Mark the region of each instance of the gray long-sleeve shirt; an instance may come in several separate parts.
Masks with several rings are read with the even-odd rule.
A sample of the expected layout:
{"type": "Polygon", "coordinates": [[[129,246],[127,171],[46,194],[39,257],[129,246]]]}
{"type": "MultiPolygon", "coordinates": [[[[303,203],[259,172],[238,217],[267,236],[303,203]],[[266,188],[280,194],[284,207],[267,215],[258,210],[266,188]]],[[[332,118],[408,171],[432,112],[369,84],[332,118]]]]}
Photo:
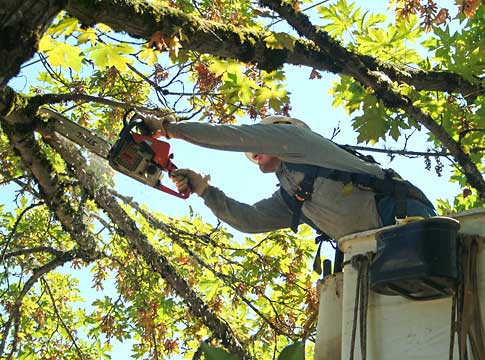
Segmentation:
{"type": "MultiPolygon", "coordinates": [[[[257,153],[277,156],[283,161],[276,173],[282,187],[292,196],[305,175],[301,172],[289,170],[284,163],[293,163],[308,164],[354,172],[367,173],[383,178],[383,172],[378,166],[359,159],[339,147],[331,141],[305,128],[289,124],[219,125],[191,122],[169,124],[168,130],[176,136],[197,145],[220,150],[257,153]]],[[[379,227],[381,223],[377,212],[373,192],[354,186],[350,192],[343,190],[343,183],[319,177],[315,180],[312,198],[303,204],[302,213],[323,231],[336,240],[347,234],[379,227]]],[[[290,227],[292,214],[278,190],[270,197],[251,205],[245,204],[230,198],[215,186],[209,186],[203,195],[204,202],[218,218],[242,232],[252,233],[265,232],[290,227]]]]}

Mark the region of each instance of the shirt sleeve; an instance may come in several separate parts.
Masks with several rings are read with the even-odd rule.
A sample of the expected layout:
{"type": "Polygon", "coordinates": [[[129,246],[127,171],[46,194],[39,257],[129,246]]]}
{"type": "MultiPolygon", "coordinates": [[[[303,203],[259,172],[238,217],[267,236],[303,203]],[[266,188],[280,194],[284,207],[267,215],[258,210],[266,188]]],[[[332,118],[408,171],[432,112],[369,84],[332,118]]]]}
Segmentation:
{"type": "Polygon", "coordinates": [[[290,210],[286,205],[278,190],[270,198],[264,199],[252,205],[245,204],[237,201],[227,196],[219,189],[210,185],[203,195],[204,202],[218,218],[241,232],[250,233],[260,233],[291,227],[292,214],[290,210]]]}
{"type": "Polygon", "coordinates": [[[199,146],[220,150],[244,152],[249,152],[286,157],[304,157],[306,152],[306,147],[310,138],[315,137],[322,138],[318,135],[309,130],[290,124],[276,124],[230,125],[221,125],[193,122],[169,123],[167,128],[174,136],[199,146]]]}

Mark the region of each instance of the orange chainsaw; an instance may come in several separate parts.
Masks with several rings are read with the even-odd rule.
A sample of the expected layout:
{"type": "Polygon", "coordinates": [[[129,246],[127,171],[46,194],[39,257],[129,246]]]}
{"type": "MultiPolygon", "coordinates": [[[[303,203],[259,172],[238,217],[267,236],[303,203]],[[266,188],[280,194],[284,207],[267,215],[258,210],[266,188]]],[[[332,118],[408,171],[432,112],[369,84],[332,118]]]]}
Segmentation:
{"type": "Polygon", "coordinates": [[[115,144],[111,144],[94,133],[54,111],[41,107],[40,112],[48,115],[52,119],[55,131],[68,139],[107,160],[112,168],[142,183],[150,186],[169,194],[186,200],[190,194],[190,188],[181,193],[169,188],[161,183],[163,172],[169,173],[177,168],[173,162],[173,152],[170,144],[143,133],[144,129],[144,116],[133,110],[128,111],[123,118],[124,125],[115,144]]]}

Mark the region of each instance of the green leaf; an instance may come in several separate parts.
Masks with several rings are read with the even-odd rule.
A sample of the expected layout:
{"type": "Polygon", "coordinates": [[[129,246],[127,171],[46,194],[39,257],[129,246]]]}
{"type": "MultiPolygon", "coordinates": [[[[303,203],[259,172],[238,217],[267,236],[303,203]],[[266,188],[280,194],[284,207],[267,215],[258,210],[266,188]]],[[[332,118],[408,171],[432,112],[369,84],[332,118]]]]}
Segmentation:
{"type": "Polygon", "coordinates": [[[217,61],[213,61],[211,65],[209,66],[209,70],[215,74],[216,76],[220,76],[224,74],[225,73],[234,73],[232,74],[241,73],[242,75],[241,66],[239,63],[232,61],[219,61],[215,60],[217,61]]]}
{"type": "Polygon", "coordinates": [[[82,65],[83,55],[81,51],[76,47],[68,44],[64,42],[60,42],[51,38],[46,35],[40,40],[39,45],[39,51],[44,53],[48,56],[48,60],[50,64],[54,67],[60,66],[65,69],[71,68],[77,72],[81,70],[82,65]]]}
{"type": "Polygon", "coordinates": [[[68,16],[66,16],[56,24],[49,28],[47,32],[47,34],[51,35],[55,37],[59,36],[64,33],[64,36],[68,36],[74,32],[78,26],[79,25],[79,21],[75,18],[68,16]]]}
{"type": "Polygon", "coordinates": [[[289,345],[283,349],[278,357],[278,360],[304,360],[305,358],[305,343],[303,342],[296,342],[296,343],[289,345]]]}
{"type": "Polygon", "coordinates": [[[295,44],[295,39],[290,35],[286,33],[278,32],[280,33],[272,33],[264,39],[266,44],[269,48],[276,49],[287,49],[293,52],[295,44]]]}
{"type": "Polygon", "coordinates": [[[93,45],[95,44],[98,38],[98,37],[95,31],[91,27],[80,34],[77,39],[77,45],[81,45],[86,43],[89,42],[93,45]]]}
{"type": "Polygon", "coordinates": [[[61,43],[49,53],[49,62],[54,66],[60,66],[64,68],[68,68],[69,67],[78,72],[81,70],[83,56],[81,51],[77,48],[65,43],[61,43]]]}
{"type": "Polygon", "coordinates": [[[385,106],[373,96],[369,95],[364,100],[364,109],[363,107],[364,114],[361,116],[354,117],[352,126],[359,133],[358,138],[358,142],[376,143],[381,138],[385,139],[385,135],[390,126],[390,123],[387,115],[385,106]]]}
{"type": "Polygon", "coordinates": [[[143,49],[138,55],[138,56],[140,60],[145,62],[149,65],[153,65],[154,64],[158,61],[158,57],[156,52],[155,50],[150,48],[145,48],[147,49],[143,49]]]}
{"type": "Polygon", "coordinates": [[[101,44],[87,50],[90,59],[94,60],[95,65],[101,68],[109,68],[113,66],[119,70],[124,72],[127,68],[127,64],[132,64],[134,60],[125,56],[135,51],[130,45],[124,44],[119,45],[117,44],[101,44]]]}
{"type": "Polygon", "coordinates": [[[286,89],[284,89],[282,84],[267,84],[271,87],[262,87],[256,91],[255,106],[259,107],[263,106],[268,100],[270,107],[277,111],[281,110],[281,107],[288,99],[287,95],[288,93],[286,89]]]}
{"type": "Polygon", "coordinates": [[[211,346],[204,342],[201,344],[201,348],[205,356],[206,360],[236,360],[237,358],[226,351],[222,349],[214,347],[211,346]]]}
{"type": "Polygon", "coordinates": [[[317,9],[327,23],[323,28],[332,35],[336,37],[342,36],[345,32],[349,32],[352,28],[361,18],[360,12],[361,12],[359,7],[355,8],[355,3],[349,3],[345,0],[341,0],[333,4],[326,4],[317,9]]]}

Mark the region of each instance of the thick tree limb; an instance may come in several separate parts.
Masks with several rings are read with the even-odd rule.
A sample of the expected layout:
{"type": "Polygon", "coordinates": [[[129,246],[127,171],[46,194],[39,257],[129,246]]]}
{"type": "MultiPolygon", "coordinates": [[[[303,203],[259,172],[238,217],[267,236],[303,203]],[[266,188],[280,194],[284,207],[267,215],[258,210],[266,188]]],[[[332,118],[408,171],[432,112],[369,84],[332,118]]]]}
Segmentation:
{"type": "Polygon", "coordinates": [[[169,263],[168,259],[155,249],[144,233],[139,230],[135,221],[131,219],[110,193],[106,187],[99,185],[95,175],[86,171],[86,163],[82,156],[64,140],[53,135],[47,141],[68,163],[72,165],[81,183],[102,210],[103,209],[117,227],[118,233],[127,239],[134,250],[141,255],[154,271],[161,275],[165,280],[184,301],[193,313],[200,318],[203,322],[230,352],[236,355],[241,359],[248,360],[253,359],[243,346],[243,342],[237,338],[227,323],[218,317],[179,274],[173,266],[169,263]]]}
{"type": "MultiPolygon", "coordinates": [[[[76,0],[68,2],[64,0],[24,0],[20,1],[0,0],[0,87],[6,85],[9,80],[18,73],[20,66],[34,54],[39,40],[58,12],[63,8],[87,25],[102,22],[121,32],[127,32],[134,37],[148,39],[157,31],[168,38],[180,32],[186,36],[180,41],[184,48],[223,57],[234,58],[246,62],[258,63],[261,69],[272,70],[284,64],[302,65],[317,69],[334,73],[342,72],[338,63],[338,54],[321,52],[313,43],[300,39],[295,39],[295,46],[293,50],[277,49],[268,48],[264,40],[267,35],[199,19],[172,8],[152,5],[141,1],[127,0],[120,1],[110,0],[98,1],[92,0],[86,1],[76,0]]],[[[367,56],[361,56],[362,62],[366,64],[371,71],[381,71],[395,81],[405,82],[419,90],[433,90],[460,93],[466,98],[474,99],[478,94],[482,94],[485,90],[479,83],[472,84],[458,75],[448,72],[426,72],[421,70],[403,69],[391,64],[380,64],[377,60],[367,56]]]]}
{"type": "MultiPolygon", "coordinates": [[[[157,31],[165,37],[169,38],[180,33],[184,35],[180,42],[184,48],[221,57],[233,58],[245,62],[257,63],[261,69],[273,70],[285,64],[301,65],[338,74],[346,74],[347,67],[343,67],[343,63],[348,59],[350,53],[329,37],[325,47],[319,49],[320,43],[296,39],[294,50],[269,48],[264,40],[270,33],[255,32],[194,17],[174,8],[157,6],[142,2],[130,0],[116,1],[112,0],[98,1],[90,1],[72,0],[65,8],[69,13],[85,24],[90,25],[100,22],[109,25],[116,31],[125,31],[134,37],[148,39],[157,31]]],[[[472,99],[485,92],[485,88],[478,82],[473,84],[456,74],[444,71],[431,71],[415,70],[389,64],[384,64],[370,56],[352,54],[371,71],[385,73],[391,80],[409,84],[419,90],[431,90],[462,94],[465,98],[472,99]]],[[[263,4],[275,10],[274,3],[280,3],[276,0],[262,0],[263,4]]],[[[279,12],[284,19],[286,14],[279,12]]],[[[347,74],[352,76],[352,71],[347,74]]]]}
{"type": "Polygon", "coordinates": [[[16,94],[9,88],[0,89],[0,122],[12,145],[22,158],[25,164],[31,171],[39,186],[41,194],[49,208],[53,210],[64,229],[72,235],[72,239],[85,251],[87,255],[94,255],[96,244],[96,240],[92,234],[84,224],[77,210],[73,208],[69,200],[64,196],[66,190],[59,181],[55,171],[47,160],[43,157],[42,152],[33,134],[34,124],[32,118],[25,113],[26,99],[16,94]],[[1,96],[6,94],[7,92],[9,96],[1,96]]]}
{"type": "Polygon", "coordinates": [[[323,57],[311,42],[296,39],[294,50],[272,49],[266,46],[265,38],[269,34],[237,28],[232,26],[201,19],[173,8],[153,5],[149,3],[129,0],[117,1],[85,1],[75,0],[68,3],[65,10],[84,24],[91,25],[98,23],[103,23],[108,25],[116,31],[125,32],[134,37],[149,40],[156,31],[168,39],[177,35],[184,49],[212,54],[224,58],[232,58],[248,63],[257,63],[261,69],[273,70],[285,64],[303,65],[332,72],[339,72],[330,60],[323,57]]]}
{"type": "Polygon", "coordinates": [[[20,1],[8,0],[0,0],[0,88],[6,85],[9,80],[18,74],[21,65],[32,57],[37,50],[39,40],[50,25],[54,18],[63,7],[66,2],[65,0],[24,0],[20,1]]]}
{"type": "Polygon", "coordinates": [[[306,15],[293,9],[291,5],[287,3],[283,4],[280,0],[261,0],[263,4],[280,14],[301,36],[305,36],[316,44],[324,52],[334,55],[336,60],[342,67],[342,73],[347,74],[359,81],[362,85],[373,89],[376,95],[387,107],[402,109],[410,118],[415,119],[429,130],[448,150],[462,168],[469,184],[477,190],[481,198],[485,200],[485,180],[477,167],[459,144],[437,123],[428,115],[414,105],[410,99],[395,92],[388,82],[382,80],[381,76],[370,71],[368,66],[362,57],[350,52],[332,39],[326,32],[319,31],[310,21],[306,15]]]}

